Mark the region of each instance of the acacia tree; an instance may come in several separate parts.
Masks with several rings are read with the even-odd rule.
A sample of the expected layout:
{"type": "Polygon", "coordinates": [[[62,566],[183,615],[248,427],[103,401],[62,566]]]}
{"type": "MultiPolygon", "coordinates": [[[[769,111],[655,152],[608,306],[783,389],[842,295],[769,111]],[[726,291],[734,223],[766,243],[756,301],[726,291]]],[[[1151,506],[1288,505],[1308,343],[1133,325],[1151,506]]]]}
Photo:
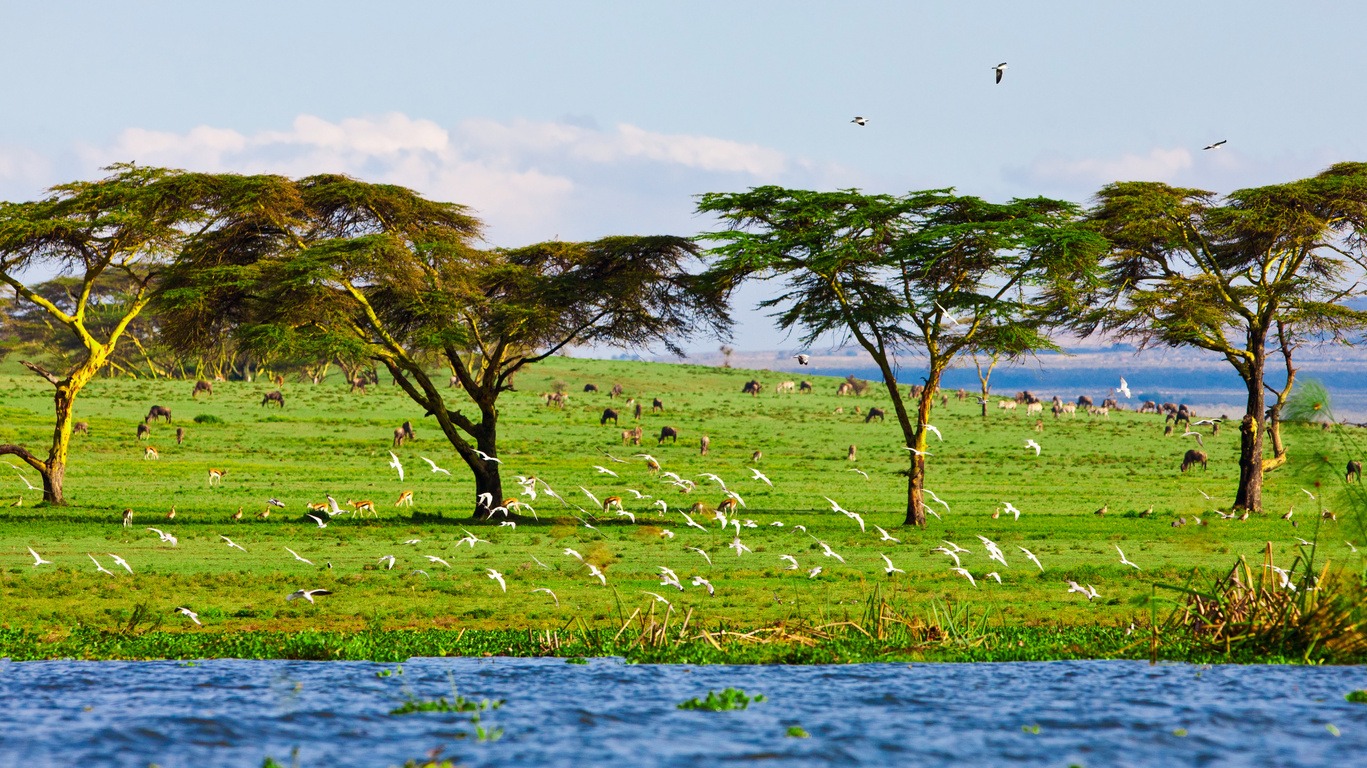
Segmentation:
{"type": "Polygon", "coordinates": [[[503,498],[499,464],[483,457],[498,457],[498,397],[513,388],[513,377],[521,370],[571,345],[662,346],[679,353],[678,341],[703,333],[724,333],[730,322],[721,293],[687,270],[698,251],[689,240],[667,236],[611,237],[588,243],[550,242],[514,249],[478,250],[480,223],[461,205],[426,200],[411,190],[330,175],[297,180],[292,196],[261,207],[257,217],[189,249],[173,273],[165,302],[179,332],[174,343],[187,348],[231,332],[250,347],[273,356],[284,352],[383,364],[397,383],[436,423],[474,475],[476,498],[493,498],[493,504],[475,503],[475,517],[485,517],[503,498]],[[460,387],[451,389],[430,372],[441,363],[453,371],[460,387]]]}
{"type": "Polygon", "coordinates": [[[1314,177],[1290,183],[1235,191],[1222,200],[1206,191],[1150,182],[1126,182],[1107,185],[1100,191],[1089,218],[1113,244],[1104,262],[1107,277],[1090,313],[1077,325],[1084,331],[1100,330],[1139,340],[1142,345],[1193,346],[1221,354],[1241,378],[1247,390],[1246,408],[1240,427],[1240,478],[1233,507],[1256,511],[1261,508],[1267,384],[1264,380],[1269,354],[1283,353],[1288,369],[1288,391],[1295,378],[1290,356],[1300,327],[1337,334],[1367,325],[1367,315],[1344,304],[1363,292],[1354,281],[1367,266],[1363,235],[1367,222],[1367,163],[1340,163],[1314,177]]]}
{"type": "Polygon", "coordinates": [[[718,215],[729,228],[701,236],[715,245],[708,278],[729,289],[745,279],[782,279],[782,293],[760,305],[774,309],[782,329],[799,331],[806,345],[830,332],[856,341],[878,365],[907,445],[911,448],[905,525],[925,526],[926,429],[943,373],[959,358],[981,350],[1009,357],[1053,345],[1042,331],[1056,314],[1086,292],[1100,246],[1099,237],[1078,223],[1079,210],[1071,204],[1041,198],[997,204],[939,189],[900,196],[865,195],[856,191],[814,192],[761,186],[744,193],[703,194],[698,210],[718,215]],[[920,355],[928,366],[923,388],[912,415],[897,383],[898,353],[920,355]]]}
{"type": "Polygon", "coordinates": [[[155,294],[163,267],[175,252],[213,222],[202,204],[211,186],[209,177],[162,169],[118,165],[110,167],[111,175],[99,181],[69,183],[51,188],[51,196],[39,201],[0,204],[0,279],[15,291],[17,300],[31,306],[33,315],[51,323],[75,339],[60,358],[60,368],[53,372],[40,363],[25,360],[21,363],[54,387],[54,430],[46,460],[18,445],[0,445],[0,453],[17,456],[42,475],[45,503],[65,504],[64,486],[75,403],[80,392],[111,359],[118,344],[155,294]],[[71,277],[58,283],[64,291],[38,291],[22,282],[24,275],[34,272],[53,272],[71,277]],[[98,290],[101,284],[118,284],[119,290],[113,293],[98,290]]]}

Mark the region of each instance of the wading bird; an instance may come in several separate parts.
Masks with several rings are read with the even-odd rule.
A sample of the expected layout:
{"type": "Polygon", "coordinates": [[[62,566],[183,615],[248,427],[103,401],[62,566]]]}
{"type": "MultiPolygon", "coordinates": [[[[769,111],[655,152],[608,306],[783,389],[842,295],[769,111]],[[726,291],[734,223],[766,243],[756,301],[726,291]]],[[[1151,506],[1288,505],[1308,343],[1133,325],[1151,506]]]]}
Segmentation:
{"type": "Polygon", "coordinates": [[[1010,502],[1003,502],[1005,511],[1009,513],[1013,514],[1013,520],[1018,520],[1022,512],[1010,502]]]}
{"type": "Polygon", "coordinates": [[[929,431],[935,435],[939,441],[943,441],[942,432],[935,426],[927,423],[920,425],[922,429],[929,431]]]}
{"type": "Polygon", "coordinates": [[[1124,377],[1120,377],[1120,381],[1119,392],[1127,399],[1131,399],[1131,392],[1124,377]]]}
{"type": "Polygon", "coordinates": [[[954,560],[956,567],[961,567],[961,560],[956,552],[942,546],[931,551],[940,552],[950,557],[954,560]]]}
{"type": "Polygon", "coordinates": [[[744,552],[751,552],[752,550],[742,542],[738,535],[733,540],[733,542],[727,547],[735,549],[738,557],[744,552]]]}
{"type": "Polygon", "coordinates": [[[583,562],[583,556],[575,550],[571,548],[564,549],[562,554],[573,557],[583,562]]]}

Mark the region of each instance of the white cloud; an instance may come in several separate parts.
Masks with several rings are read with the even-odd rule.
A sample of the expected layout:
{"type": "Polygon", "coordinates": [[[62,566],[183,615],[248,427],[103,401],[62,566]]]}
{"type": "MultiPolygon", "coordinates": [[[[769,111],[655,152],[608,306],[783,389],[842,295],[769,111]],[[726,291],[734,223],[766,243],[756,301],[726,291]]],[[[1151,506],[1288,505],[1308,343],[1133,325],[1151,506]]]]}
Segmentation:
{"type": "Polygon", "coordinates": [[[0,147],[0,189],[20,188],[48,186],[51,173],[51,163],[41,155],[28,149],[0,147]]]}
{"type": "Polygon", "coordinates": [[[696,192],[762,183],[780,183],[786,174],[810,178],[813,166],[767,147],[712,136],[661,133],[624,123],[606,131],[573,122],[466,120],[449,129],[428,120],[393,113],[371,117],[353,117],[334,122],[311,115],[298,115],[288,130],[268,130],[247,134],[226,127],[200,126],[179,134],[130,127],[105,146],[82,146],[77,152],[90,170],[121,160],[205,171],[268,172],[296,176],[332,171],[411,187],[424,194],[469,205],[487,221],[491,242],[513,245],[552,237],[581,238],[621,232],[676,231],[689,233],[696,192]]]}
{"type": "Polygon", "coordinates": [[[1032,163],[1025,175],[1032,179],[1047,182],[1102,184],[1114,181],[1149,181],[1172,182],[1193,166],[1193,155],[1185,148],[1154,148],[1146,154],[1127,153],[1118,157],[1071,159],[1055,156],[1041,158],[1032,163]]]}

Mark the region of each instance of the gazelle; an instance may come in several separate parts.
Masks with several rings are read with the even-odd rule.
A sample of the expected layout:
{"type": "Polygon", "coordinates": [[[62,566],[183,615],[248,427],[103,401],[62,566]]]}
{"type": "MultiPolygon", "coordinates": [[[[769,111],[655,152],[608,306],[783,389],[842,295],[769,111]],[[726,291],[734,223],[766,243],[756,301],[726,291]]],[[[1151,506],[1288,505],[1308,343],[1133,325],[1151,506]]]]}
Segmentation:
{"type": "Polygon", "coordinates": [[[603,501],[603,511],[606,515],[610,508],[615,507],[621,511],[623,508],[621,496],[608,496],[603,501]]]}
{"type": "Polygon", "coordinates": [[[122,527],[128,527],[132,526],[133,512],[131,508],[127,508],[123,511],[122,518],[122,527]]]}
{"type": "Polygon", "coordinates": [[[736,510],[738,503],[736,499],[732,497],[728,497],[717,505],[716,511],[729,515],[733,514],[736,510]]]}
{"type": "Polygon", "coordinates": [[[159,460],[159,453],[155,448],[149,445],[150,446],[145,446],[144,460],[159,460]]]}
{"type": "Polygon", "coordinates": [[[413,494],[412,490],[402,491],[394,506],[407,506],[412,507],[413,503],[413,494]]]}
{"type": "Polygon", "coordinates": [[[208,471],[208,482],[209,486],[214,486],[216,483],[221,485],[222,477],[226,474],[226,470],[211,468],[208,471]]]}
{"type": "Polygon", "coordinates": [[[353,515],[367,511],[373,515],[377,515],[373,502],[369,500],[356,501],[348,499],[348,504],[353,507],[353,515]]]}
{"type": "Polygon", "coordinates": [[[329,504],[326,502],[322,502],[318,503],[305,503],[310,512],[323,512],[325,513],[329,511],[329,504]]]}

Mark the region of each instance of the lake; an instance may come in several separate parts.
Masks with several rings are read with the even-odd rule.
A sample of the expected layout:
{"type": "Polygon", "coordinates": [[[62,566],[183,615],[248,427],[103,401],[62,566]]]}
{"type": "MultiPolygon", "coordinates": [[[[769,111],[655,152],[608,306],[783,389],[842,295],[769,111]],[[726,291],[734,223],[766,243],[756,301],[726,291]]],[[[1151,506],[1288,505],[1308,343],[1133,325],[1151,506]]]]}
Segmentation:
{"type": "Polygon", "coordinates": [[[477,766],[918,765],[1159,766],[1352,765],[1367,756],[1367,705],[1346,702],[1346,692],[1367,687],[1367,669],[1360,667],[1208,666],[1111,661],[980,664],[878,664],[823,666],[728,666],[630,665],[616,659],[591,659],[581,666],[559,658],[415,659],[398,666],[358,662],[239,661],[161,662],[0,662],[0,766],[260,766],[267,755],[287,766],[296,747],[300,766],[392,766],[439,748],[459,764],[477,766]],[[465,697],[507,700],[501,708],[483,713],[481,726],[504,731],[496,741],[477,742],[468,715],[432,712],[391,716],[408,694],[421,698],[451,697],[453,688],[465,697]],[[767,697],[743,711],[680,711],[676,704],[730,686],[767,697]],[[786,735],[792,725],[807,731],[809,739],[786,735]]]}

